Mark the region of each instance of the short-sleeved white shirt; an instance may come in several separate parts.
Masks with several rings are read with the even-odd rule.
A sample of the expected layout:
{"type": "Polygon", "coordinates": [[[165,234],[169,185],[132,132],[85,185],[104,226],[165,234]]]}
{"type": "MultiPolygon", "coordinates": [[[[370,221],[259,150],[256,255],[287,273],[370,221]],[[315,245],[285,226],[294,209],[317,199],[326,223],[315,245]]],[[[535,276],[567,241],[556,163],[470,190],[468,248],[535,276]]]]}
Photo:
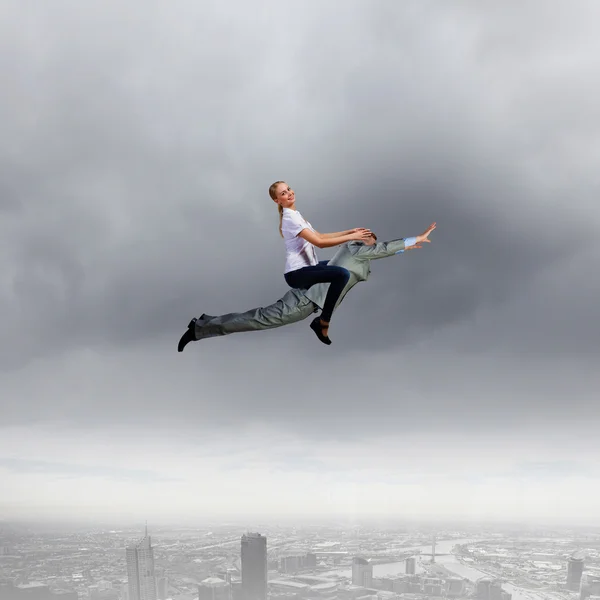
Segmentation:
{"type": "Polygon", "coordinates": [[[282,219],[282,233],[285,241],[286,253],[285,273],[309,266],[318,264],[316,253],[314,245],[298,235],[305,228],[315,231],[309,222],[304,219],[299,211],[284,207],[282,219]]]}

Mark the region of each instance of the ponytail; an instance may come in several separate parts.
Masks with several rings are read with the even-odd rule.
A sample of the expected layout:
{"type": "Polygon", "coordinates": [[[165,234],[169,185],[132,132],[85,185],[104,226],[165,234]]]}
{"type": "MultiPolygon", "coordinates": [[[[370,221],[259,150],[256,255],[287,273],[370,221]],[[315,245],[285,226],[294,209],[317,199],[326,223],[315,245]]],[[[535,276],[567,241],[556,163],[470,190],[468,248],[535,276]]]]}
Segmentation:
{"type": "MultiPolygon", "coordinates": [[[[275,201],[277,200],[276,190],[278,185],[286,182],[282,181],[275,181],[269,188],[269,194],[271,198],[275,201]]],[[[279,230],[281,237],[284,237],[282,231],[282,224],[283,210],[282,206],[278,204],[279,220],[279,230]]]]}
{"type": "Polygon", "coordinates": [[[282,231],[282,222],[283,212],[283,208],[282,206],[278,204],[279,220],[279,230],[281,237],[284,237],[282,231]]]}

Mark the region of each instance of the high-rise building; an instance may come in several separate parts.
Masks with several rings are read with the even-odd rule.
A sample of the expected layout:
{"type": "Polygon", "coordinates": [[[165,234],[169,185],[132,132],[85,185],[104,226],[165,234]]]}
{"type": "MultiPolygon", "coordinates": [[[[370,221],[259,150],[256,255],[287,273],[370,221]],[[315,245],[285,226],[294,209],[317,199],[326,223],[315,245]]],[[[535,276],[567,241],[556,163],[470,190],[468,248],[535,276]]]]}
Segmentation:
{"type": "Polygon", "coordinates": [[[198,587],[198,600],[231,600],[231,585],[226,581],[217,577],[209,577],[201,582],[198,587]]]}
{"type": "Polygon", "coordinates": [[[225,581],[229,584],[231,584],[236,573],[238,570],[232,567],[223,566],[219,568],[216,568],[214,572],[214,576],[219,578],[225,581]]]}
{"type": "Polygon", "coordinates": [[[157,578],[157,594],[158,600],[167,600],[169,587],[168,579],[165,575],[157,578]]]}
{"type": "Polygon", "coordinates": [[[574,555],[568,559],[567,570],[567,589],[571,591],[579,591],[584,567],[584,561],[582,557],[574,555]]]}
{"type": "Polygon", "coordinates": [[[151,545],[151,539],[146,528],[145,535],[143,539],[136,544],[126,548],[126,555],[128,582],[128,600],[157,600],[157,586],[155,570],[153,549],[151,545]]]}
{"type": "Polygon", "coordinates": [[[490,588],[493,584],[493,580],[489,577],[485,576],[477,580],[476,585],[476,596],[477,600],[490,600],[490,588]]]}
{"type": "Polygon", "coordinates": [[[292,555],[282,556],[280,559],[279,570],[283,573],[296,573],[304,568],[304,555],[292,555]]]}
{"type": "Polygon", "coordinates": [[[266,600],[267,596],[267,541],[266,537],[258,533],[247,533],[242,536],[241,541],[241,564],[242,594],[243,600],[266,600]]]}
{"type": "Polygon", "coordinates": [[[451,597],[461,596],[464,594],[465,584],[463,580],[459,577],[452,577],[446,580],[446,596],[451,597]]]}
{"type": "Polygon", "coordinates": [[[317,558],[315,553],[307,553],[305,557],[305,559],[304,563],[306,568],[310,568],[311,569],[316,568],[317,564],[317,558]]]}
{"type": "Polygon", "coordinates": [[[486,576],[479,579],[476,584],[476,596],[477,600],[511,600],[512,594],[509,593],[502,590],[501,581],[486,576]]]}
{"type": "Polygon", "coordinates": [[[595,574],[589,573],[584,573],[581,580],[580,593],[580,600],[585,600],[591,596],[600,595],[600,576],[595,574]]]}
{"type": "Polygon", "coordinates": [[[415,557],[408,557],[405,562],[405,573],[408,574],[415,574],[416,570],[416,561],[415,557]]]}
{"type": "Polygon", "coordinates": [[[352,584],[357,586],[369,588],[372,586],[373,572],[373,567],[366,559],[359,557],[354,557],[352,564],[352,584]]]}

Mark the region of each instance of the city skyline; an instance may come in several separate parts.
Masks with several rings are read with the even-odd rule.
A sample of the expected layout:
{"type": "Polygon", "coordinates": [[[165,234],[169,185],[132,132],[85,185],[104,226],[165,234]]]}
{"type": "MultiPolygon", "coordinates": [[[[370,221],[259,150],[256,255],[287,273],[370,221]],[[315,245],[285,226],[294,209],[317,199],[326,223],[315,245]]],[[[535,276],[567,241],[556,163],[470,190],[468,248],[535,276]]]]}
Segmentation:
{"type": "Polygon", "coordinates": [[[22,531],[0,524],[0,599],[5,600],[127,600],[140,596],[130,580],[143,571],[148,581],[138,589],[156,589],[160,579],[161,600],[243,600],[250,597],[282,600],[292,593],[297,600],[316,598],[343,600],[362,598],[373,600],[439,600],[443,597],[458,600],[584,600],[600,591],[600,532],[575,537],[572,531],[557,528],[534,532],[498,529],[491,524],[484,529],[470,532],[445,526],[433,531],[421,528],[391,530],[385,527],[346,528],[337,526],[269,527],[252,533],[225,523],[204,531],[187,527],[156,530],[159,541],[153,545],[147,528],[140,539],[140,530],[83,530],[78,533],[36,531],[34,526],[22,531]],[[131,550],[144,550],[140,556],[131,556],[131,550]]]}

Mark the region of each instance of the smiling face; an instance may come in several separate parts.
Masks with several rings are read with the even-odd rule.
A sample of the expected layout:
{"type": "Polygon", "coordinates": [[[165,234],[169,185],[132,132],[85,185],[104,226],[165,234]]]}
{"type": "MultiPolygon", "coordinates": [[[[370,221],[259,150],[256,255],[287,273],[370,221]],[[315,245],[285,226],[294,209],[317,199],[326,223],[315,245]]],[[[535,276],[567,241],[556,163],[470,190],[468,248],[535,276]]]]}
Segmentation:
{"type": "Polygon", "coordinates": [[[273,200],[283,208],[289,208],[294,209],[295,205],[295,194],[288,184],[284,182],[280,182],[275,186],[273,197],[272,195],[273,200]]]}

